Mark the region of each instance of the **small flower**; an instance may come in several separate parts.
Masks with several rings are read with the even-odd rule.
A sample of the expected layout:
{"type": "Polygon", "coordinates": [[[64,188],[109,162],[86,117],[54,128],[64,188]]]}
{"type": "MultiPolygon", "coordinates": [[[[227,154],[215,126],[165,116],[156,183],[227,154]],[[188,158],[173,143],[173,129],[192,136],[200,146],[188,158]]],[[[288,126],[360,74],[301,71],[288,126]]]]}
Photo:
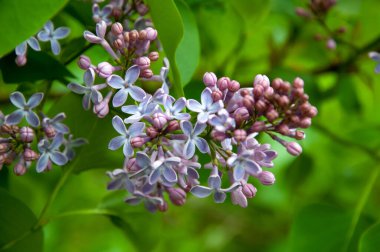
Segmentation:
{"type": "Polygon", "coordinates": [[[56,132],[64,134],[66,134],[69,132],[69,128],[60,122],[66,118],[65,112],[64,114],[63,112],[58,114],[53,118],[51,119],[46,117],[44,118],[42,123],[43,127],[48,127],[50,126],[54,128],[56,132]]]}
{"type": "Polygon", "coordinates": [[[13,105],[14,105],[19,109],[15,111],[9,115],[5,118],[5,123],[11,125],[18,124],[22,119],[25,115],[27,121],[31,126],[35,127],[39,126],[40,122],[40,121],[36,113],[31,110],[33,109],[39,105],[43,98],[43,93],[37,93],[31,96],[27,102],[26,103],[25,98],[22,93],[21,93],[17,91],[10,95],[10,99],[13,105]]]}
{"type": "Polygon", "coordinates": [[[194,156],[195,150],[195,146],[203,153],[209,153],[210,151],[208,144],[206,140],[197,136],[200,134],[204,131],[207,125],[197,122],[195,125],[194,129],[189,121],[182,121],[181,124],[181,128],[183,132],[187,137],[188,138],[186,142],[183,150],[183,154],[185,158],[189,159],[194,156]]]}
{"type": "Polygon", "coordinates": [[[109,146],[108,146],[110,150],[115,150],[123,146],[123,152],[126,158],[127,157],[131,157],[134,153],[133,147],[132,147],[131,143],[131,139],[134,137],[140,136],[144,130],[145,124],[141,122],[137,122],[132,124],[127,130],[125,125],[123,121],[119,116],[115,116],[112,120],[112,124],[116,131],[121,135],[114,138],[110,141],[109,146]]]}
{"type": "Polygon", "coordinates": [[[107,80],[108,85],[114,88],[119,90],[115,95],[112,102],[114,107],[120,107],[125,103],[127,99],[129,94],[131,95],[133,99],[140,102],[143,101],[146,95],[145,91],[139,87],[133,85],[138,78],[140,73],[140,68],[135,65],[128,69],[125,75],[125,79],[123,79],[117,75],[111,75],[107,80]]]}
{"type": "Polygon", "coordinates": [[[115,169],[115,170],[111,172],[107,172],[107,173],[112,180],[108,185],[107,188],[109,190],[114,190],[125,189],[131,193],[132,193],[135,191],[135,187],[134,185],[129,178],[128,174],[125,170],[121,169],[115,169]]]}
{"type": "Polygon", "coordinates": [[[168,95],[164,99],[164,103],[165,113],[169,118],[170,119],[184,120],[188,120],[190,119],[190,115],[187,113],[181,113],[186,106],[186,99],[183,97],[182,97],[176,101],[175,100],[174,98],[168,95]]]}
{"type": "Polygon", "coordinates": [[[369,52],[369,57],[377,63],[377,67],[376,65],[374,72],[375,70],[375,73],[380,73],[380,53],[376,52],[372,51],[374,52],[369,52]]]}
{"type": "Polygon", "coordinates": [[[216,102],[213,102],[212,93],[211,89],[209,88],[205,88],[201,95],[201,103],[193,99],[189,99],[187,103],[187,106],[189,110],[199,113],[197,118],[198,122],[202,123],[206,123],[209,119],[210,115],[214,114],[220,110],[223,106],[223,102],[220,100],[216,102]]]}
{"type": "Polygon", "coordinates": [[[226,192],[232,192],[236,190],[236,189],[240,187],[240,183],[235,183],[230,186],[230,187],[226,189],[222,189],[221,186],[221,178],[217,175],[211,175],[208,180],[208,183],[209,187],[202,186],[198,185],[193,187],[190,191],[191,193],[197,197],[202,198],[208,197],[211,193],[214,193],[214,201],[217,203],[223,203],[225,200],[226,196],[226,192]]]}
{"type": "Polygon", "coordinates": [[[67,37],[70,32],[70,29],[66,27],[60,27],[55,30],[54,31],[54,26],[52,22],[48,21],[45,25],[43,30],[39,32],[37,36],[40,41],[50,41],[51,45],[52,52],[56,55],[58,55],[59,54],[61,49],[58,40],[67,37]]]}
{"type": "Polygon", "coordinates": [[[228,130],[235,128],[235,120],[229,116],[229,114],[226,109],[222,109],[218,111],[218,116],[214,115],[211,116],[209,122],[216,130],[221,132],[225,132],[228,130]]]}
{"type": "Polygon", "coordinates": [[[68,139],[64,141],[64,144],[65,148],[63,152],[68,159],[69,160],[73,160],[75,156],[75,153],[74,148],[88,143],[88,141],[86,139],[82,138],[73,139],[73,135],[69,135],[68,139]]]}
{"type": "Polygon", "coordinates": [[[250,175],[256,175],[261,172],[261,168],[259,164],[253,160],[252,159],[253,151],[251,151],[245,150],[245,151],[239,154],[240,155],[233,154],[229,159],[228,157],[227,164],[231,167],[233,167],[233,178],[237,181],[239,181],[243,179],[246,173],[250,175]]]}
{"type": "Polygon", "coordinates": [[[44,139],[38,143],[38,148],[41,154],[40,158],[38,159],[37,166],[37,172],[43,172],[48,166],[50,162],[51,161],[56,164],[61,166],[67,163],[68,159],[67,158],[64,154],[59,151],[59,147],[60,147],[63,141],[63,135],[58,133],[51,143],[48,142],[48,140],[44,139]]]}
{"type": "Polygon", "coordinates": [[[94,43],[99,44],[106,40],[104,38],[104,37],[106,33],[107,25],[104,21],[101,21],[96,24],[96,35],[89,31],[84,31],[84,33],[83,35],[86,40],[91,43],[94,43]]]}
{"type": "Polygon", "coordinates": [[[34,37],[32,36],[27,40],[23,42],[15,48],[15,51],[16,55],[21,56],[26,54],[27,50],[27,45],[29,45],[32,49],[36,51],[40,51],[41,49],[38,40],[34,37]]]}
{"type": "Polygon", "coordinates": [[[132,115],[130,116],[123,121],[128,124],[133,123],[141,120],[144,116],[149,116],[157,109],[158,105],[153,103],[152,102],[152,97],[151,95],[147,95],[143,101],[137,105],[130,105],[124,106],[120,109],[125,113],[130,114],[132,115]]]}
{"type": "Polygon", "coordinates": [[[84,94],[83,98],[82,103],[83,108],[86,110],[90,109],[91,105],[91,100],[94,104],[98,104],[103,100],[102,95],[98,90],[98,88],[104,87],[101,85],[94,85],[95,75],[95,71],[91,68],[89,68],[89,69],[85,71],[83,80],[86,86],[83,86],[76,83],[69,83],[68,86],[69,89],[78,94],[84,94]]]}
{"type": "Polygon", "coordinates": [[[142,202],[144,202],[145,207],[148,211],[153,212],[155,212],[159,207],[160,206],[164,206],[164,202],[162,198],[160,197],[156,197],[144,194],[144,193],[137,191],[135,191],[132,197],[127,198],[125,201],[127,203],[131,205],[136,205],[142,202]]]}
{"type": "Polygon", "coordinates": [[[94,4],[92,8],[93,16],[92,16],[94,21],[98,23],[98,22],[103,21],[107,23],[108,24],[112,23],[111,22],[109,18],[109,17],[112,12],[112,7],[111,5],[107,5],[102,9],[101,10],[98,4],[94,4]]]}

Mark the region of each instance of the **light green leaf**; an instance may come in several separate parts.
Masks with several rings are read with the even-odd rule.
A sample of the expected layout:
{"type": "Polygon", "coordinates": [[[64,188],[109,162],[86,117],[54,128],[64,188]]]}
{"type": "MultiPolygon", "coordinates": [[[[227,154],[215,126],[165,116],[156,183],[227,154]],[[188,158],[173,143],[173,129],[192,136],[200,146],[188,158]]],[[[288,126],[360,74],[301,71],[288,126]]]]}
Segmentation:
{"type": "Polygon", "coordinates": [[[0,57],[12,50],[19,44],[38,32],[48,20],[52,18],[58,11],[64,7],[68,0],[40,0],[36,1],[26,0],[0,0],[0,23],[2,35],[0,38],[0,57]]]}

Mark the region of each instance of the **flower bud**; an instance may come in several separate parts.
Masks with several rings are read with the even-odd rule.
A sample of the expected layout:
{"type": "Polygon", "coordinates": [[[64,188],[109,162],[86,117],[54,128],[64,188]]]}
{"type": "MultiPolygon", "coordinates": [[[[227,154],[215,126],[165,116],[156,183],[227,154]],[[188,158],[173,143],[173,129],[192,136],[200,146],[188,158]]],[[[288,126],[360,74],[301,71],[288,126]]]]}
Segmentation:
{"type": "Polygon", "coordinates": [[[129,41],[133,42],[137,41],[139,37],[139,33],[135,30],[133,30],[129,32],[129,41]]]}
{"type": "Polygon", "coordinates": [[[246,96],[250,94],[250,91],[247,89],[243,89],[240,91],[240,95],[243,97],[246,96]]]}
{"type": "Polygon", "coordinates": [[[151,61],[157,61],[159,58],[159,53],[155,51],[151,52],[150,52],[148,56],[151,61]]]}
{"type": "Polygon", "coordinates": [[[132,172],[136,172],[140,169],[137,165],[136,160],[136,158],[130,158],[127,162],[125,166],[127,170],[127,171],[132,172]]]}
{"type": "Polygon", "coordinates": [[[244,195],[241,188],[238,188],[238,189],[232,192],[231,193],[231,201],[234,205],[238,205],[244,208],[246,208],[248,205],[247,197],[244,195]]]}
{"type": "Polygon", "coordinates": [[[213,99],[214,102],[221,100],[223,97],[223,93],[219,90],[214,90],[211,95],[213,99]]]}
{"type": "Polygon", "coordinates": [[[121,23],[117,22],[113,24],[112,24],[111,28],[111,32],[116,36],[123,33],[123,27],[121,23]]]}
{"type": "Polygon", "coordinates": [[[140,30],[142,31],[139,31],[139,40],[146,40],[147,34],[148,33],[144,30],[140,30]]]}
{"type": "Polygon", "coordinates": [[[279,78],[275,78],[272,82],[271,85],[273,89],[278,90],[279,90],[283,81],[283,80],[279,78]]]}
{"type": "Polygon", "coordinates": [[[95,105],[94,104],[93,111],[99,118],[104,118],[109,112],[109,100],[103,99],[101,102],[95,105]]]}
{"type": "Polygon", "coordinates": [[[20,130],[20,137],[21,141],[26,142],[24,143],[29,143],[33,141],[35,134],[34,136],[34,131],[29,127],[22,127],[20,130]]]}
{"type": "Polygon", "coordinates": [[[15,60],[16,65],[20,67],[25,65],[27,62],[27,60],[26,55],[18,55],[15,60]]]}
{"type": "Polygon", "coordinates": [[[214,87],[216,84],[217,83],[217,79],[216,75],[212,72],[206,72],[203,77],[203,83],[208,87],[214,87]]]}
{"type": "Polygon", "coordinates": [[[4,153],[8,152],[8,151],[10,148],[9,144],[7,143],[0,143],[0,155],[4,154],[4,153]]]}
{"type": "Polygon", "coordinates": [[[237,124],[240,124],[245,121],[249,119],[250,117],[250,115],[248,109],[245,107],[241,107],[236,110],[235,111],[233,115],[237,124]]]}
{"type": "Polygon", "coordinates": [[[289,135],[290,132],[289,129],[288,125],[284,124],[281,124],[277,126],[276,129],[279,133],[286,136],[289,135]]]}
{"type": "Polygon", "coordinates": [[[228,86],[228,90],[232,92],[235,92],[239,90],[240,88],[240,83],[234,80],[233,80],[229,82],[228,86]]]}
{"type": "Polygon", "coordinates": [[[298,16],[306,18],[311,18],[311,13],[307,10],[301,7],[297,7],[295,11],[298,16]]]}
{"type": "Polygon", "coordinates": [[[152,123],[155,128],[160,130],[164,127],[167,122],[167,119],[165,115],[161,113],[156,113],[154,114],[153,115],[153,123],[152,123]]]}
{"type": "Polygon", "coordinates": [[[286,149],[288,153],[294,156],[299,156],[302,152],[302,148],[298,143],[294,142],[290,142],[286,143],[286,149]]]}
{"type": "Polygon", "coordinates": [[[247,132],[245,130],[241,129],[236,129],[234,132],[234,138],[237,142],[241,142],[245,140],[247,136],[247,132]]]}
{"type": "Polygon", "coordinates": [[[25,148],[24,152],[23,153],[23,157],[25,161],[33,161],[39,158],[39,155],[31,149],[29,148],[25,148]]]}
{"type": "Polygon", "coordinates": [[[168,205],[166,201],[163,201],[163,204],[158,204],[157,207],[160,212],[166,212],[168,209],[168,205]]]}
{"type": "Polygon", "coordinates": [[[263,171],[259,173],[258,177],[260,181],[263,185],[273,185],[275,181],[275,177],[274,174],[268,171],[263,171]]]}
{"type": "Polygon", "coordinates": [[[106,62],[103,62],[99,63],[97,68],[99,77],[103,78],[107,78],[113,74],[114,68],[110,63],[106,62]]]}
{"type": "Polygon", "coordinates": [[[157,37],[157,30],[154,29],[150,27],[149,27],[145,29],[146,33],[147,33],[146,38],[151,41],[155,40],[157,37]]]}
{"type": "Polygon", "coordinates": [[[298,78],[295,78],[293,82],[293,86],[296,88],[303,88],[304,86],[304,82],[301,78],[297,77],[298,78]]]}
{"type": "Polygon", "coordinates": [[[172,132],[180,129],[180,125],[178,121],[177,120],[173,120],[169,122],[167,128],[165,129],[169,132],[172,132]]]}
{"type": "Polygon", "coordinates": [[[123,49],[124,45],[123,41],[119,38],[117,39],[113,42],[113,45],[116,49],[121,50],[123,49]]]}
{"type": "Polygon", "coordinates": [[[169,197],[171,201],[174,205],[180,206],[185,204],[186,202],[186,193],[183,189],[179,188],[168,188],[167,191],[169,195],[169,197]]]}
{"type": "Polygon", "coordinates": [[[267,119],[271,122],[272,122],[278,118],[279,116],[278,112],[276,110],[272,109],[271,109],[267,111],[265,115],[267,119]]]}
{"type": "Polygon", "coordinates": [[[139,16],[144,16],[148,13],[149,9],[146,5],[141,2],[139,2],[136,4],[136,8],[137,12],[141,15],[139,16]]]}
{"type": "Polygon", "coordinates": [[[289,98],[285,95],[283,95],[279,97],[278,102],[279,105],[284,108],[288,106],[290,102],[289,98]]]}
{"type": "Polygon", "coordinates": [[[328,39],[326,43],[326,47],[331,50],[335,50],[336,48],[336,43],[334,39],[330,38],[331,39],[328,39]]]}
{"type": "Polygon", "coordinates": [[[311,106],[308,111],[307,114],[309,117],[315,117],[318,113],[318,111],[316,107],[312,106],[311,106]]]}
{"type": "Polygon", "coordinates": [[[244,195],[248,198],[252,198],[255,197],[257,190],[252,184],[248,183],[247,183],[242,186],[242,191],[244,195]]]}
{"type": "Polygon", "coordinates": [[[91,66],[91,62],[90,58],[84,55],[81,55],[79,58],[77,63],[78,65],[81,69],[86,70],[90,68],[91,66]]]}
{"type": "Polygon", "coordinates": [[[261,121],[257,121],[250,127],[252,128],[250,128],[252,132],[258,132],[265,131],[266,129],[266,127],[265,122],[261,121]]]}
{"type": "Polygon", "coordinates": [[[230,81],[231,80],[227,77],[223,77],[219,79],[217,83],[218,88],[222,91],[226,90],[228,88],[230,81]]]}
{"type": "Polygon", "coordinates": [[[244,107],[245,107],[250,110],[253,111],[254,105],[254,100],[252,96],[248,95],[246,95],[245,97],[244,95],[243,102],[244,107]]]}
{"type": "Polygon", "coordinates": [[[269,87],[270,83],[269,78],[265,75],[263,75],[259,74],[255,76],[254,82],[253,86],[255,87],[259,86],[263,86],[264,88],[269,87]]]}
{"type": "Polygon", "coordinates": [[[256,99],[260,98],[264,93],[264,87],[262,85],[258,85],[254,87],[253,90],[253,94],[256,99]]]}
{"type": "Polygon", "coordinates": [[[255,107],[258,111],[263,112],[267,109],[267,105],[266,105],[265,101],[261,100],[258,100],[257,102],[256,100],[255,107]]]}
{"type": "Polygon", "coordinates": [[[304,118],[300,121],[299,126],[302,128],[307,128],[311,126],[311,118],[304,118]]]}
{"type": "Polygon", "coordinates": [[[140,72],[140,77],[149,79],[150,78],[153,76],[153,73],[151,69],[145,69],[140,72]]]}
{"type": "Polygon", "coordinates": [[[55,137],[56,133],[55,129],[51,125],[47,125],[47,126],[43,128],[45,135],[50,139],[55,137]]]}
{"type": "Polygon", "coordinates": [[[138,148],[142,147],[145,143],[144,138],[140,137],[135,137],[131,139],[131,144],[133,148],[138,148]]]}
{"type": "Polygon", "coordinates": [[[24,160],[20,159],[20,160],[14,167],[14,173],[18,176],[24,175],[26,172],[27,171],[24,160]]]}
{"type": "Polygon", "coordinates": [[[226,139],[227,136],[225,132],[215,131],[217,130],[212,130],[211,133],[212,138],[216,140],[221,142],[222,141],[225,139],[226,139]]]}
{"type": "Polygon", "coordinates": [[[146,132],[147,136],[149,136],[151,138],[155,138],[158,134],[158,132],[156,128],[152,127],[147,127],[146,132]]]}
{"type": "Polygon", "coordinates": [[[146,69],[150,67],[150,59],[147,57],[143,56],[143,57],[136,58],[134,61],[135,64],[139,66],[140,69],[146,69]]]}
{"type": "Polygon", "coordinates": [[[303,140],[305,137],[305,133],[302,131],[297,130],[295,133],[295,139],[299,140],[303,140]]]}

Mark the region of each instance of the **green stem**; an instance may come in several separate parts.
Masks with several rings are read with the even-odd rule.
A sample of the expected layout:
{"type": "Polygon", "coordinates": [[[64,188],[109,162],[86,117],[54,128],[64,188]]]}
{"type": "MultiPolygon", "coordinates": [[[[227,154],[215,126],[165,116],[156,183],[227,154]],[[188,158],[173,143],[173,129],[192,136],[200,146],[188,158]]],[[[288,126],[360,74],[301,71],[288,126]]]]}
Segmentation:
{"type": "Polygon", "coordinates": [[[21,235],[16,238],[17,239],[12,240],[1,247],[0,246],[0,251],[6,250],[12,247],[16,244],[24,239],[33,233],[33,231],[32,230],[28,230],[28,231],[21,235]]]}

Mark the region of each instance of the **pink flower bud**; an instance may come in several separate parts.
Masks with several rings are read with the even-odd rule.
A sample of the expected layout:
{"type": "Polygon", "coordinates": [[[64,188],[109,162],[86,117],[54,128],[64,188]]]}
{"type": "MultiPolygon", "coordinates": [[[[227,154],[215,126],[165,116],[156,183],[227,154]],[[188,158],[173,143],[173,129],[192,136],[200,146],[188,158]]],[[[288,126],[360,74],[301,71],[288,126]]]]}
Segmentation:
{"type": "Polygon", "coordinates": [[[240,88],[240,83],[234,80],[230,81],[232,82],[229,82],[228,86],[228,90],[232,92],[235,92],[239,90],[240,88]]]}
{"type": "Polygon", "coordinates": [[[26,142],[24,143],[29,143],[33,141],[35,134],[34,136],[34,131],[29,127],[22,127],[20,130],[20,137],[21,141],[26,142]]]}
{"type": "Polygon", "coordinates": [[[35,152],[29,148],[26,148],[23,153],[23,157],[25,161],[33,161],[39,158],[39,155],[35,152]]]}
{"type": "Polygon", "coordinates": [[[279,116],[278,112],[276,110],[272,109],[270,109],[270,111],[269,109],[265,115],[267,119],[271,122],[272,122],[278,118],[279,116]]]}
{"type": "Polygon", "coordinates": [[[214,90],[211,95],[213,99],[214,102],[221,100],[223,97],[223,93],[219,90],[214,90]]]}
{"type": "Polygon", "coordinates": [[[225,132],[221,132],[214,130],[212,130],[211,134],[212,138],[218,141],[223,141],[227,136],[225,132]]]}
{"type": "Polygon", "coordinates": [[[144,30],[147,32],[147,36],[146,38],[151,41],[155,40],[157,37],[157,30],[154,29],[150,27],[149,27],[144,30]]]}
{"type": "Polygon", "coordinates": [[[273,185],[275,181],[275,177],[274,174],[268,171],[261,171],[263,172],[259,173],[258,177],[260,181],[263,185],[273,185]]]}
{"type": "Polygon", "coordinates": [[[311,126],[311,118],[304,118],[300,121],[299,126],[302,128],[307,128],[311,126]]]}
{"type": "Polygon", "coordinates": [[[331,39],[328,39],[326,43],[326,47],[331,50],[335,50],[336,48],[336,43],[334,39],[330,38],[331,39]]]}
{"type": "Polygon", "coordinates": [[[98,64],[97,69],[99,77],[103,78],[107,78],[113,74],[114,68],[110,63],[106,62],[102,62],[98,64]]]}
{"type": "Polygon", "coordinates": [[[267,103],[266,105],[265,101],[261,100],[258,100],[257,102],[256,100],[255,107],[258,111],[263,112],[267,109],[267,103]]]}
{"type": "Polygon", "coordinates": [[[146,40],[147,34],[148,33],[144,30],[140,30],[142,31],[139,31],[139,40],[146,40]]]}
{"type": "Polygon", "coordinates": [[[295,133],[295,139],[299,140],[303,140],[305,137],[305,133],[302,131],[297,130],[295,133]]]}
{"type": "Polygon", "coordinates": [[[222,91],[226,90],[228,88],[230,81],[231,80],[227,77],[223,77],[219,79],[217,83],[218,88],[222,91]]]}
{"type": "Polygon", "coordinates": [[[140,137],[135,137],[131,139],[131,144],[133,148],[138,148],[142,147],[145,143],[144,138],[140,137]]]}
{"type": "Polygon", "coordinates": [[[112,24],[111,28],[111,32],[116,36],[123,33],[123,27],[121,23],[117,22],[113,24],[112,24]]]}
{"type": "Polygon", "coordinates": [[[206,72],[203,77],[203,80],[204,84],[208,87],[213,87],[215,86],[217,82],[217,78],[215,74],[212,72],[206,72]]]}
{"type": "Polygon", "coordinates": [[[247,197],[243,193],[241,188],[238,188],[238,189],[232,192],[231,193],[231,200],[234,205],[238,205],[244,208],[246,208],[248,205],[247,197]]]}
{"type": "Polygon", "coordinates": [[[180,129],[180,125],[178,121],[177,120],[173,120],[169,122],[167,128],[165,129],[169,132],[172,132],[180,129]]]}
{"type": "Polygon", "coordinates": [[[308,111],[307,115],[311,117],[315,117],[318,113],[318,111],[316,107],[313,106],[312,105],[308,111]]]}
{"type": "Polygon", "coordinates": [[[247,120],[251,117],[250,116],[248,109],[245,107],[241,107],[236,110],[235,111],[233,115],[237,124],[240,124],[246,120],[247,120]]]}
{"type": "Polygon", "coordinates": [[[109,112],[109,99],[104,99],[98,104],[94,105],[93,110],[94,113],[100,118],[104,118],[109,112]]]}
{"type": "Polygon", "coordinates": [[[265,122],[261,121],[256,121],[251,127],[251,131],[254,132],[258,132],[265,131],[266,129],[266,127],[265,122]]]}
{"type": "Polygon", "coordinates": [[[149,136],[151,138],[155,138],[158,134],[158,132],[156,128],[152,127],[147,127],[146,132],[147,136],[149,136]]]}
{"type": "Polygon", "coordinates": [[[16,65],[20,67],[25,65],[27,62],[27,60],[26,55],[18,55],[15,60],[16,65]]]}
{"type": "Polygon", "coordinates": [[[165,115],[161,113],[156,113],[154,114],[153,115],[153,125],[156,129],[160,129],[159,130],[163,128],[167,122],[167,119],[165,115]]]}
{"type": "Polygon", "coordinates": [[[147,57],[143,56],[143,57],[136,58],[134,61],[134,63],[140,67],[140,69],[146,69],[150,67],[150,59],[147,57]]]}
{"type": "Polygon", "coordinates": [[[297,7],[295,11],[298,16],[306,18],[311,18],[311,13],[307,10],[301,7],[297,7]]]}
{"type": "Polygon", "coordinates": [[[243,129],[236,129],[234,132],[234,138],[237,142],[241,142],[245,140],[247,136],[247,132],[243,129]]]}
{"type": "Polygon", "coordinates": [[[18,176],[24,175],[25,174],[27,170],[25,164],[25,163],[21,158],[20,160],[14,167],[14,173],[18,176]]]}
{"type": "Polygon", "coordinates": [[[91,62],[90,58],[84,55],[81,55],[79,58],[77,63],[78,65],[81,69],[86,70],[90,68],[91,66],[91,62]]]}
{"type": "Polygon", "coordinates": [[[304,86],[304,82],[301,78],[297,77],[298,78],[295,78],[293,82],[293,86],[296,88],[303,88],[304,86]]]}
{"type": "Polygon", "coordinates": [[[4,153],[8,152],[8,151],[10,147],[8,143],[1,143],[0,146],[0,155],[4,154],[4,153]]]}
{"type": "Polygon", "coordinates": [[[153,73],[151,69],[145,69],[140,72],[140,77],[149,79],[150,78],[153,76],[153,73]]]}
{"type": "Polygon", "coordinates": [[[157,207],[160,212],[166,212],[168,209],[168,205],[166,201],[163,201],[163,204],[158,204],[157,207]]]}
{"type": "Polygon", "coordinates": [[[159,58],[159,53],[155,51],[151,52],[150,52],[148,56],[151,61],[157,61],[159,58]]]}
{"type": "Polygon", "coordinates": [[[127,162],[125,166],[128,171],[131,172],[135,172],[139,170],[139,166],[138,168],[136,161],[136,158],[130,158],[127,162]]]}
{"type": "Polygon", "coordinates": [[[254,80],[254,87],[260,86],[260,85],[264,87],[264,88],[269,87],[270,83],[269,79],[268,77],[264,75],[259,74],[257,75],[256,76],[254,80]]]}
{"type": "Polygon", "coordinates": [[[286,143],[286,149],[288,153],[294,156],[299,156],[302,152],[302,148],[298,143],[294,142],[290,142],[286,143]]]}
{"type": "Polygon", "coordinates": [[[186,202],[186,193],[183,189],[179,188],[168,188],[167,191],[169,195],[169,197],[172,203],[178,206],[184,205],[186,202]]]}
{"type": "Polygon", "coordinates": [[[55,137],[56,133],[55,129],[51,126],[49,125],[43,128],[43,129],[46,136],[50,139],[55,137]]]}
{"type": "Polygon", "coordinates": [[[85,31],[83,35],[86,40],[91,43],[98,44],[102,42],[103,40],[103,39],[99,37],[88,31],[85,31]]]}
{"type": "Polygon", "coordinates": [[[243,185],[242,190],[243,194],[248,198],[252,198],[255,197],[257,190],[252,184],[248,183],[247,183],[243,185]]]}

